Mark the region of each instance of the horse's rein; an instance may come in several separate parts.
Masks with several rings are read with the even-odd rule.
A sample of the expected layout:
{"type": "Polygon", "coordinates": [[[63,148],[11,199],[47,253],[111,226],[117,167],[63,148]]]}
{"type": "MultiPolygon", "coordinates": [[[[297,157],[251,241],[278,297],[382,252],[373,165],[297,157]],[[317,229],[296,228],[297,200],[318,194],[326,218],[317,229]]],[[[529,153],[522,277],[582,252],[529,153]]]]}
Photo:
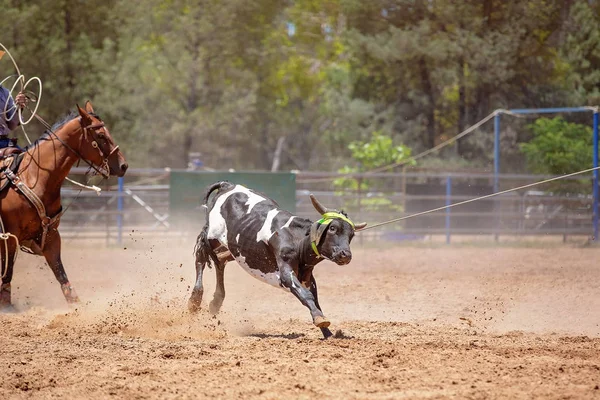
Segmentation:
{"type": "MultiPolygon", "coordinates": [[[[107,179],[110,175],[110,171],[108,167],[108,159],[114,152],[118,150],[119,146],[117,145],[113,148],[109,154],[105,157],[96,140],[94,139],[91,144],[93,148],[97,149],[103,161],[102,166],[98,167],[83,157],[80,152],[74,149],[66,143],[52,130],[50,125],[42,118],[35,114],[35,117],[60,143],[75,154],[79,159],[84,161],[89,167],[107,179]],[[105,168],[106,172],[100,170],[105,168]]],[[[103,122],[100,123],[94,124],[84,127],[80,126],[78,130],[82,129],[87,140],[87,129],[96,129],[106,126],[103,122]]]]}

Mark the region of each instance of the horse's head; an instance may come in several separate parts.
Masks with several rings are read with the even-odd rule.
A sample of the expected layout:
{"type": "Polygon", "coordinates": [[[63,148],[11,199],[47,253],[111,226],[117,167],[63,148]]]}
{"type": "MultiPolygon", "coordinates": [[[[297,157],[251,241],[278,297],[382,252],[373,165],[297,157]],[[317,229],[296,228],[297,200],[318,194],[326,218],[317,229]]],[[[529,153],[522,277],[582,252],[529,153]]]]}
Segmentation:
{"type": "Polygon", "coordinates": [[[87,101],[85,105],[85,110],[77,106],[81,119],[81,126],[83,135],[79,152],[82,158],[86,160],[94,166],[96,170],[106,178],[110,175],[115,175],[122,178],[128,167],[125,157],[116,144],[104,123],[94,112],[91,102],[87,101]]]}

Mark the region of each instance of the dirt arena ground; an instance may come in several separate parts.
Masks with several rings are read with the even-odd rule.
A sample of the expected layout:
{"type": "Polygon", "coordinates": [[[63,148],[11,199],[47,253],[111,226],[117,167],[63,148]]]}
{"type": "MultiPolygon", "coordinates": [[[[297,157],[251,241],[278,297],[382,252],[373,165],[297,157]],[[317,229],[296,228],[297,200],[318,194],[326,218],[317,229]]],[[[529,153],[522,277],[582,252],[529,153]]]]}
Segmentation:
{"type": "MultiPolygon", "coordinates": [[[[108,398],[146,399],[181,398],[250,398],[267,399],[358,398],[381,399],[416,398],[538,398],[571,399],[600,398],[600,249],[553,246],[538,248],[417,246],[388,249],[355,248],[353,263],[342,268],[326,261],[316,268],[321,304],[338,337],[323,341],[319,330],[311,325],[309,313],[292,295],[254,280],[233,263],[226,270],[227,295],[221,315],[213,317],[206,310],[192,317],[184,308],[194,279],[192,245],[129,238],[126,249],[95,247],[73,240],[64,245],[64,261],[71,280],[83,302],[75,308],[66,306],[54,277],[40,258],[20,254],[13,284],[13,300],[19,313],[0,315],[0,399],[59,398],[83,399],[108,398]]],[[[214,287],[214,271],[206,270],[205,301],[210,301],[214,287]]]]}

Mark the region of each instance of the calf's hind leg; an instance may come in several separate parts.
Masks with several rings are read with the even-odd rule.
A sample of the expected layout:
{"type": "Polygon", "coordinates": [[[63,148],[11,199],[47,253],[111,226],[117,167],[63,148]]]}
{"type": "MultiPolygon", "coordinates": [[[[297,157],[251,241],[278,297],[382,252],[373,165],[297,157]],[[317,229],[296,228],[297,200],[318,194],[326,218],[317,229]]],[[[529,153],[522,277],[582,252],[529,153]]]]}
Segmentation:
{"type": "Polygon", "coordinates": [[[206,251],[202,248],[205,244],[204,239],[201,233],[197,240],[195,252],[196,281],[189,300],[188,301],[188,310],[191,312],[197,312],[201,307],[201,303],[204,291],[203,286],[203,272],[207,262],[209,262],[206,251]]]}
{"type": "Polygon", "coordinates": [[[216,314],[219,312],[222,305],[225,297],[224,278],[224,271],[227,260],[222,261],[219,257],[219,263],[216,267],[216,287],[213,299],[209,305],[209,310],[212,314],[216,314]]]}
{"type": "Polygon", "coordinates": [[[196,255],[196,281],[190,297],[188,301],[188,310],[191,312],[197,312],[201,307],[201,303],[204,291],[203,286],[203,273],[206,263],[198,261],[198,255],[196,255]]]}

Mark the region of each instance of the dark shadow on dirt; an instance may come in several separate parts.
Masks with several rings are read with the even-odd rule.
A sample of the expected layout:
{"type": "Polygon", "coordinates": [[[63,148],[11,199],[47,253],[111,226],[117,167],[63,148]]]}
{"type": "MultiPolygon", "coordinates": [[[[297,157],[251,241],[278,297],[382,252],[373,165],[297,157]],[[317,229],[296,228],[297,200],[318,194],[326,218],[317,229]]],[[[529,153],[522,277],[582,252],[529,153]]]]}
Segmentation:
{"type": "Polygon", "coordinates": [[[301,333],[279,334],[254,333],[250,334],[244,335],[250,337],[254,337],[263,339],[270,338],[279,338],[291,340],[305,337],[306,335],[301,333]]]}

